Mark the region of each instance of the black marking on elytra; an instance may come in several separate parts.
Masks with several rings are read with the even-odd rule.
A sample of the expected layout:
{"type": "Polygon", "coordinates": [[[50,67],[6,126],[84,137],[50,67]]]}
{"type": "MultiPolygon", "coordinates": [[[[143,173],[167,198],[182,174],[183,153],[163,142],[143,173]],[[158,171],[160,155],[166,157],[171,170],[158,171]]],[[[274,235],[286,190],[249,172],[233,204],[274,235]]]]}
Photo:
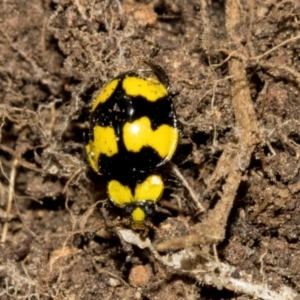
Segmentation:
{"type": "Polygon", "coordinates": [[[126,95],[126,94],[122,87],[122,82],[125,77],[124,75],[119,81],[117,87],[107,101],[98,105],[91,115],[91,123],[92,127],[96,124],[104,127],[109,126],[113,126],[117,131],[120,127],[122,128],[126,122],[132,122],[145,116],[151,120],[151,126],[153,130],[155,130],[164,123],[173,127],[177,127],[177,121],[171,97],[168,94],[167,96],[152,102],[140,96],[134,97],[126,95]]]}
{"type": "Polygon", "coordinates": [[[151,147],[144,147],[137,153],[131,152],[126,150],[122,148],[119,152],[111,157],[101,154],[99,158],[100,169],[102,174],[109,179],[116,179],[120,181],[123,185],[131,186],[132,183],[141,182],[145,180],[152,172],[156,167],[159,162],[161,162],[161,159],[151,147]]]}

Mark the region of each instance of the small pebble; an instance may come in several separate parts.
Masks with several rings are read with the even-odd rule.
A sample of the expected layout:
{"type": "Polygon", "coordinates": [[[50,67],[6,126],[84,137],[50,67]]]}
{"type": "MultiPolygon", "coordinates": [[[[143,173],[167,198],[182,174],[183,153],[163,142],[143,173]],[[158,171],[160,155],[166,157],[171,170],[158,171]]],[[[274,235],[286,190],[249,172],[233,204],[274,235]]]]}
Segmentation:
{"type": "Polygon", "coordinates": [[[151,271],[150,267],[141,265],[133,267],[130,271],[129,278],[129,283],[134,286],[141,287],[147,285],[152,275],[152,271],[151,271]]]}
{"type": "Polygon", "coordinates": [[[109,285],[113,287],[115,287],[120,286],[120,282],[116,279],[114,278],[110,278],[109,281],[109,285]]]}

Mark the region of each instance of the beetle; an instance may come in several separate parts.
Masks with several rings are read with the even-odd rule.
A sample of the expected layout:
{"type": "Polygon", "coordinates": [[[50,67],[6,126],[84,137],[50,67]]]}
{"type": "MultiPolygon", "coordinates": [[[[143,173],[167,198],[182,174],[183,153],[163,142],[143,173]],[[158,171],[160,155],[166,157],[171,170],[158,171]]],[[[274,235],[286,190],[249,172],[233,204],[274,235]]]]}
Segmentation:
{"type": "Polygon", "coordinates": [[[177,147],[179,135],[178,123],[171,95],[169,91],[170,86],[168,76],[164,69],[151,61],[147,64],[151,67],[151,74],[146,74],[135,71],[126,72],[114,78],[103,87],[96,95],[91,105],[89,138],[85,147],[88,160],[90,165],[95,172],[104,176],[107,181],[107,193],[110,200],[113,204],[124,209],[130,216],[131,228],[135,230],[143,230],[146,225],[147,216],[153,212],[154,206],[161,197],[164,190],[164,183],[160,171],[161,166],[165,165],[172,157],[177,147]]]}

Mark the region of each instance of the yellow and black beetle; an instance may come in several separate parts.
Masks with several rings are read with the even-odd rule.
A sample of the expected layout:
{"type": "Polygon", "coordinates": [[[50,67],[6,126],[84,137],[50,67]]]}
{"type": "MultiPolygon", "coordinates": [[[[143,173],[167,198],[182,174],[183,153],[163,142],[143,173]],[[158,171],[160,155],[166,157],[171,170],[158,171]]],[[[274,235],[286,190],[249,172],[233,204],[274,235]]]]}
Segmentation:
{"type": "Polygon", "coordinates": [[[169,92],[168,77],[163,69],[152,62],[148,63],[152,70],[152,74],[143,76],[135,71],[130,71],[116,77],[103,87],[93,101],[91,109],[89,138],[86,148],[88,160],[93,170],[107,178],[107,191],[109,198],[115,206],[124,208],[131,216],[131,228],[136,229],[144,229],[146,218],[153,210],[153,206],[160,198],[164,189],[164,184],[158,169],[172,158],[177,146],[179,134],[177,120],[173,105],[172,98],[169,92]]]}

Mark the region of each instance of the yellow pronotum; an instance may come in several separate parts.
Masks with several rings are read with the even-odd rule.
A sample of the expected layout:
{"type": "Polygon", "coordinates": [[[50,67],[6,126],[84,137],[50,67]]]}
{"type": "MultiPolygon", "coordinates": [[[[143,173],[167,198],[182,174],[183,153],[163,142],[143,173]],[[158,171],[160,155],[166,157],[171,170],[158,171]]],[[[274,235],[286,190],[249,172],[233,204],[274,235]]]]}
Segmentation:
{"type": "Polygon", "coordinates": [[[125,185],[122,185],[119,181],[115,180],[111,180],[108,184],[108,194],[111,200],[114,204],[118,206],[122,206],[135,203],[135,202],[150,201],[156,202],[161,196],[164,189],[164,185],[162,180],[160,176],[156,175],[151,175],[146,178],[146,180],[141,183],[137,184],[134,191],[134,196],[129,187],[125,185]]]}

